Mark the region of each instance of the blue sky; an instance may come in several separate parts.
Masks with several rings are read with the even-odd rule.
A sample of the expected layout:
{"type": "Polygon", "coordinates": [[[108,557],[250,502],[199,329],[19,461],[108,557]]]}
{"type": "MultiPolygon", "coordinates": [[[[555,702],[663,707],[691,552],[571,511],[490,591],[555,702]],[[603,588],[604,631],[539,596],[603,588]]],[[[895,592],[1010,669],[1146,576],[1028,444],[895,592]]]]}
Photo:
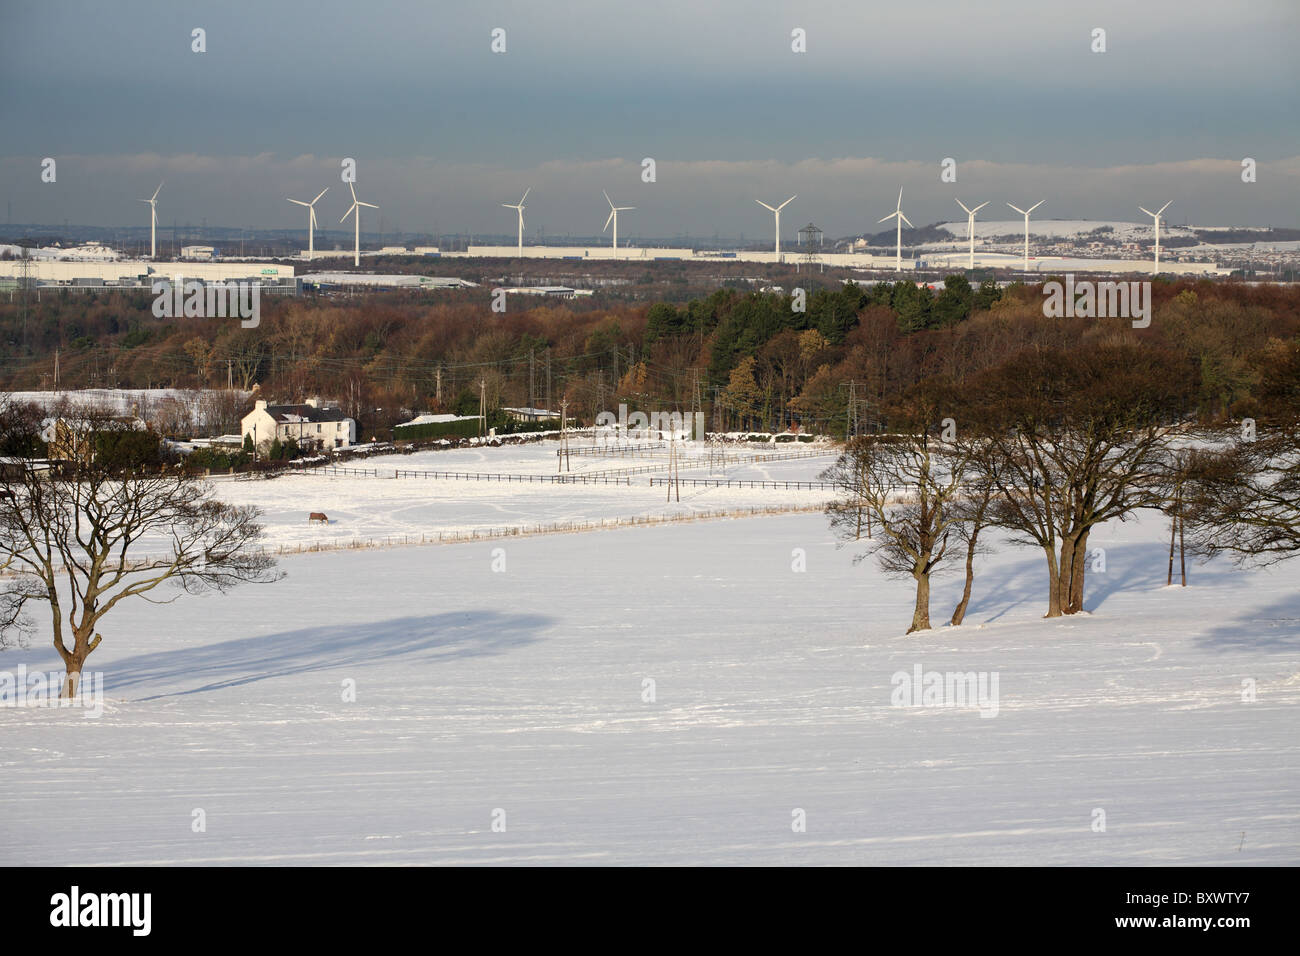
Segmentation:
{"type": "Polygon", "coordinates": [[[514,213],[499,208],[530,186],[528,232],[592,234],[604,223],[602,188],[638,210],[619,220],[622,235],[763,235],[771,218],[751,200],[800,196],[782,225],[815,219],[833,236],[871,229],[903,186],[908,217],[919,223],[954,217],[954,201],[1033,202],[1045,197],[1047,217],[1137,219],[1134,205],[1173,200],[1171,223],[1300,225],[1300,68],[1293,48],[1300,35],[1300,2],[932,2],[888,5],[827,2],[481,2],[102,2],[2,0],[0,15],[0,202],[10,202],[14,221],[133,223],[160,178],[168,181],[159,205],[160,220],[266,228],[294,225],[300,217],[284,197],[310,198],[330,184],[320,217],[326,227],[346,210],[338,162],[355,157],[361,197],[379,204],[386,229],[508,232],[514,213]],[[1241,184],[1238,163],[1248,155],[1259,162],[1259,182],[1241,184]],[[40,183],[40,159],[58,159],[58,182],[40,183]],[[942,158],[958,160],[958,183],[939,182],[942,158]],[[656,158],[658,181],[641,182],[641,158],[656,158]],[[505,28],[507,53],[490,52],[490,31],[505,28]],[[207,53],[190,51],[193,27],[207,30],[207,53]],[[791,29],[807,32],[807,53],[791,52],[791,29]],[[1089,50],[1096,27],[1106,29],[1107,53],[1089,50]]]}

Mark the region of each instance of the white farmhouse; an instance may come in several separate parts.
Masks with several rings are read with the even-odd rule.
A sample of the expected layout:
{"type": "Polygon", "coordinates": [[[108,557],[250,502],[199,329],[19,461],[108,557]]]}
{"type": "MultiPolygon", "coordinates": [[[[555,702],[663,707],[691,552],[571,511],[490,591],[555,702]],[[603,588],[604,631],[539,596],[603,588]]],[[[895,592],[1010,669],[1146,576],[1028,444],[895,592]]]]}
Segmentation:
{"type": "Polygon", "coordinates": [[[241,434],[249,438],[259,451],[264,451],[277,437],[282,443],[292,439],[304,450],[328,449],[348,447],[356,442],[356,421],[345,416],[337,406],[312,397],[302,404],[269,404],[264,400],[256,401],[254,409],[241,420],[241,434]]]}

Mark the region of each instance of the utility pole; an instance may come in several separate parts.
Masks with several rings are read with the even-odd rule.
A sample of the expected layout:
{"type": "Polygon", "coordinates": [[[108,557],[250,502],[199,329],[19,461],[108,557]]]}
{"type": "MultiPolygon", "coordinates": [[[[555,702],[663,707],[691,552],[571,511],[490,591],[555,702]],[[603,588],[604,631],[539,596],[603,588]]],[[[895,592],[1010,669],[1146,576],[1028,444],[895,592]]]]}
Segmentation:
{"type": "MultiPolygon", "coordinates": [[[[692,402],[688,427],[688,434],[692,434],[696,422],[703,420],[701,387],[699,380],[699,370],[692,368],[692,402]]],[[[697,440],[704,439],[703,435],[694,436],[697,440]]]]}
{"type": "Polygon", "coordinates": [[[546,395],[545,396],[547,413],[549,414],[551,410],[551,399],[552,395],[551,386],[551,350],[549,346],[546,351],[545,362],[546,395]]]}
{"type": "Polygon", "coordinates": [[[60,350],[56,348],[54,360],[53,378],[54,392],[57,393],[60,387],[60,350]]]}
{"type": "Polygon", "coordinates": [[[849,390],[846,423],[846,440],[857,437],[861,425],[858,408],[858,401],[856,397],[856,382],[848,382],[847,386],[849,390]]]}
{"type": "Polygon", "coordinates": [[[485,389],[485,379],[481,377],[480,384],[480,400],[479,435],[480,438],[484,437],[486,430],[486,412],[485,389]]]}
{"type": "Polygon", "coordinates": [[[231,359],[228,359],[227,363],[228,367],[228,384],[227,386],[228,390],[233,390],[233,364],[231,359]]]}
{"type": "Polygon", "coordinates": [[[669,466],[668,489],[666,501],[671,502],[673,498],[674,490],[676,490],[677,501],[680,502],[680,490],[676,446],[676,433],[670,431],[669,442],[669,466]]]}
{"type": "Polygon", "coordinates": [[[561,444],[559,455],[559,471],[570,471],[569,450],[569,446],[567,432],[567,413],[568,401],[566,394],[560,402],[562,413],[561,444]]]}
{"type": "Polygon", "coordinates": [[[435,397],[437,402],[441,405],[442,397],[442,365],[440,363],[436,371],[436,376],[435,397]]]}
{"type": "Polygon", "coordinates": [[[535,360],[534,349],[530,348],[529,353],[529,397],[528,406],[530,410],[536,408],[535,398],[536,394],[535,385],[535,360]]]}

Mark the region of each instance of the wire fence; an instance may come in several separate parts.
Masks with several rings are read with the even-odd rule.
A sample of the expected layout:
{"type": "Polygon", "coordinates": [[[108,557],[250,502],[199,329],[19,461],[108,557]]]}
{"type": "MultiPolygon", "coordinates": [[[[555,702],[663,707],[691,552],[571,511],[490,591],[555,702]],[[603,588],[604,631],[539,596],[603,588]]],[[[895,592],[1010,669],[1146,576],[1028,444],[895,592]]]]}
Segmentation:
{"type": "Polygon", "coordinates": [[[682,478],[678,479],[666,478],[650,478],[651,487],[670,485],[675,481],[681,485],[699,487],[754,488],[792,490],[837,490],[842,487],[836,483],[828,481],[787,480],[705,479],[682,478]]]}
{"type": "Polygon", "coordinates": [[[785,505],[690,512],[683,514],[638,515],[583,521],[560,522],[458,531],[422,532],[418,534],[391,535],[380,538],[353,539],[285,545],[262,549],[262,553],[279,556],[295,554],[352,550],[371,550],[396,547],[459,543],[554,534],[576,533],[632,527],[642,527],[700,521],[818,512],[823,509],[823,505],[785,505]]]}
{"type": "Polygon", "coordinates": [[[564,484],[614,484],[631,485],[631,478],[614,474],[547,474],[543,475],[498,473],[478,473],[399,469],[394,472],[394,478],[412,478],[453,480],[564,484]]]}

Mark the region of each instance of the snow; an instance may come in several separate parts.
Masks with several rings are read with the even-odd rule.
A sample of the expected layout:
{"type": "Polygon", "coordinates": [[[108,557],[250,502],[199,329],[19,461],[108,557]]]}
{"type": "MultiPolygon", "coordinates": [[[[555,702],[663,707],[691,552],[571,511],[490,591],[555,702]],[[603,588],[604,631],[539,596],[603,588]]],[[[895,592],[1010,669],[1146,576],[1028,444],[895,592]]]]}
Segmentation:
{"type": "MultiPolygon", "coordinates": [[[[158,605],[125,601],[108,617],[87,669],[103,671],[106,705],[98,720],[72,710],[0,708],[0,864],[393,864],[1295,864],[1300,861],[1300,743],[1294,729],[1300,694],[1300,562],[1247,572],[1220,561],[1190,567],[1190,588],[1166,588],[1167,527],[1160,515],[1100,528],[1089,544],[1105,550],[1106,571],[1090,574],[1084,614],[1045,622],[1045,560],[994,536],[995,553],[981,563],[966,626],[905,636],[914,591],[837,544],[816,512],[449,545],[286,555],[283,581],[158,605]],[[997,717],[968,708],[892,706],[893,674],[922,669],[999,675],[997,717]],[[807,832],[792,832],[793,810],[806,812],[807,832]],[[1093,832],[1094,810],[1106,811],[1106,832],[1093,832]],[[343,682],[355,680],[356,702],[343,702],[343,682]],[[496,809],[506,811],[506,832],[491,829],[496,809]],[[1255,680],[1257,700],[1243,701],[1245,679],[1255,680]],[[200,808],[207,831],[191,829],[200,808]]],[[[220,493],[272,507],[271,534],[289,539],[291,518],[339,497],[329,531],[469,525],[662,508],[662,489],[560,486],[310,476],[218,484],[220,493]]],[[[541,471],[554,465],[554,443],[367,460],[367,465],[541,471]]],[[[25,650],[0,652],[0,669],[57,670],[46,627],[25,650]]],[[[957,573],[935,583],[934,622],[946,621],[963,583],[957,573]]],[[[747,469],[815,473],[827,458],[750,464],[747,469]]]]}
{"type": "MultiPolygon", "coordinates": [[[[1112,231],[1097,237],[1110,241],[1150,241],[1154,235],[1152,221],[1140,222],[1083,220],[1042,219],[1031,216],[1029,226],[1030,236],[1058,238],[1082,238],[1098,229],[1109,227],[1112,231]]],[[[1024,217],[1003,220],[977,218],[975,224],[976,239],[989,239],[997,237],[1024,238],[1024,217]]],[[[1176,237],[1194,237],[1192,228],[1172,225],[1162,218],[1161,239],[1176,237]]],[[[966,219],[938,224],[939,227],[963,239],[968,238],[968,225],[966,219]]]]}
{"type": "MultiPolygon", "coordinates": [[[[812,451],[807,445],[761,443],[754,447],[727,446],[725,471],[708,469],[708,453],[702,446],[682,452],[680,501],[667,502],[667,488],[649,481],[668,478],[667,444],[649,458],[640,454],[626,457],[570,455],[570,475],[581,477],[657,466],[658,470],[629,474],[630,484],[526,482],[392,477],[397,470],[524,476],[548,479],[558,473],[557,440],[489,448],[464,448],[375,457],[345,463],[344,468],[378,472],[379,478],[343,474],[332,478],[328,469],[288,474],[271,480],[215,479],[220,498],[235,504],[255,504],[263,509],[268,544],[273,547],[342,547],[351,544],[398,542],[473,531],[532,530],[541,525],[647,517],[686,516],[703,512],[775,507],[816,507],[834,496],[833,490],[692,486],[689,479],[764,481],[811,481],[835,459],[828,445],[818,457],[756,462],[754,457],[812,451]],[[329,525],[309,524],[306,515],[315,510],[329,515],[329,525]]],[[[571,439],[570,451],[592,447],[571,439]]]]}
{"type": "MultiPolygon", "coordinates": [[[[54,391],[46,390],[8,392],[8,398],[16,403],[33,404],[46,409],[51,409],[64,403],[74,407],[91,408],[119,415],[131,414],[134,407],[142,412],[159,407],[159,403],[179,403],[192,414],[199,413],[208,397],[229,395],[229,389],[181,389],[167,388],[145,389],[113,389],[87,388],[83,389],[54,391]]],[[[251,396],[251,392],[235,390],[237,395],[244,400],[251,396]]]]}

